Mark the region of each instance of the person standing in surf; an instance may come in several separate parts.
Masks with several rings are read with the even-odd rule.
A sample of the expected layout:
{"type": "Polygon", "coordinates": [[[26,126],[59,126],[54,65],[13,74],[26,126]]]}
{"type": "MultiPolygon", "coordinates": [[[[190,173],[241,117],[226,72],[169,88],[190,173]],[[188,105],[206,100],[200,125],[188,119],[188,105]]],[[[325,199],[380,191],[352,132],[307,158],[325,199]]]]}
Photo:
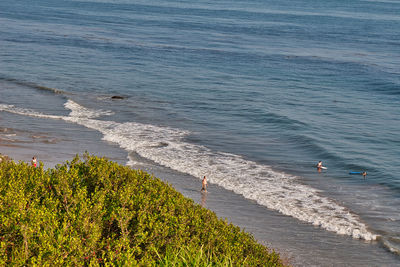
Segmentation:
{"type": "Polygon", "coordinates": [[[207,180],[205,175],[202,180],[202,187],[201,191],[207,192],[207,180]]]}

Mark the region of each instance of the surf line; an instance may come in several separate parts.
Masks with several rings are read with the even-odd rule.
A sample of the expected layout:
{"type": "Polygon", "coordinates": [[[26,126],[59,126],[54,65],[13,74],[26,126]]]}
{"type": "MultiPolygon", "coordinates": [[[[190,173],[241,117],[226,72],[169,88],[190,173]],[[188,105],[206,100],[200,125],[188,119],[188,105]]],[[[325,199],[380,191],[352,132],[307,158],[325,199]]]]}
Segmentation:
{"type": "Polygon", "coordinates": [[[329,198],[320,195],[318,190],[303,184],[296,182],[297,177],[274,171],[268,166],[249,161],[238,155],[228,153],[212,151],[206,147],[184,142],[183,137],[189,132],[181,131],[176,129],[132,122],[119,123],[114,121],[94,120],[98,116],[111,114],[105,111],[88,109],[69,99],[63,106],[71,111],[69,116],[62,116],[48,115],[30,110],[18,108],[10,105],[0,105],[0,110],[22,115],[52,119],[60,119],[102,132],[104,140],[113,142],[129,152],[136,152],[141,156],[149,159],[156,163],[173,169],[177,171],[198,177],[204,173],[209,172],[208,178],[210,183],[214,183],[243,196],[248,199],[254,200],[261,205],[284,214],[320,227],[326,230],[340,234],[368,240],[375,240],[377,236],[370,232],[358,216],[329,198]],[[170,143],[170,145],[161,147],[153,145],[161,142],[170,143]]]}

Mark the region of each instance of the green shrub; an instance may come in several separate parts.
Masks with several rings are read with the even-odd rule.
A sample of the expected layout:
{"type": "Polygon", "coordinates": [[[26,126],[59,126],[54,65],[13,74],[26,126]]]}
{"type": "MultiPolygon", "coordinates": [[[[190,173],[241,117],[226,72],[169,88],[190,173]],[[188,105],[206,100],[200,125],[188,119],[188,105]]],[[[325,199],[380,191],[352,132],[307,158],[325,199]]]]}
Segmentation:
{"type": "Polygon", "coordinates": [[[53,169],[44,170],[42,163],[37,169],[24,163],[9,161],[0,161],[0,265],[84,265],[97,266],[132,265],[147,266],[151,265],[172,266],[282,266],[279,256],[256,242],[253,237],[235,226],[217,218],[216,214],[186,198],[169,185],[143,171],[132,169],[107,160],[86,154],[82,160],[77,156],[70,162],[57,166],[53,169]]]}

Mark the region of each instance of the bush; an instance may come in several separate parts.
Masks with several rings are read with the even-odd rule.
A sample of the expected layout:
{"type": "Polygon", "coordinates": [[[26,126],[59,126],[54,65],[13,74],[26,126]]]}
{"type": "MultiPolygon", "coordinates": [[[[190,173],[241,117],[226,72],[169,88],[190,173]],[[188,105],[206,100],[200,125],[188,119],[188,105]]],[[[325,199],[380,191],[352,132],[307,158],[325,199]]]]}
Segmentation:
{"type": "Polygon", "coordinates": [[[21,162],[5,161],[0,162],[0,265],[88,265],[92,266],[135,265],[146,266],[150,265],[173,266],[282,266],[279,256],[256,242],[253,237],[235,226],[217,218],[215,214],[186,198],[169,185],[143,171],[132,169],[107,160],[86,154],[82,160],[77,156],[70,162],[57,166],[53,169],[44,170],[42,164],[36,168],[21,162]]]}

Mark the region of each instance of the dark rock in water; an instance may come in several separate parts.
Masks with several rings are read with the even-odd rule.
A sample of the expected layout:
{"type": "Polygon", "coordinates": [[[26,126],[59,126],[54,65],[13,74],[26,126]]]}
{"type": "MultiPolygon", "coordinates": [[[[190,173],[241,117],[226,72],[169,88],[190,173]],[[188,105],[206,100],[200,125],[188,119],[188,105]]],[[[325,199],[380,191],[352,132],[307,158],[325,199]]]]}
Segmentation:
{"type": "Polygon", "coordinates": [[[115,95],[117,96],[112,96],[111,99],[124,99],[124,97],[120,96],[115,95]]]}

